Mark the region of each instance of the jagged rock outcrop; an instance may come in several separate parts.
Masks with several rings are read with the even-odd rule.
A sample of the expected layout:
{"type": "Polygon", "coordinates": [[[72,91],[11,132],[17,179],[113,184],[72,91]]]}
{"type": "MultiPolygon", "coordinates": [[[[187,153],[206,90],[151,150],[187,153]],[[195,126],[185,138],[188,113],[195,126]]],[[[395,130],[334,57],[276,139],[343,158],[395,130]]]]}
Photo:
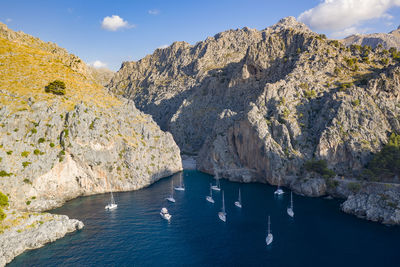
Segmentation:
{"type": "Polygon", "coordinates": [[[400,104],[399,88],[400,69],[397,59],[390,56],[380,47],[372,50],[368,47],[346,47],[338,41],[326,39],[310,30],[290,16],[261,31],[246,28],[220,33],[192,46],[183,42],[177,42],[164,49],[158,49],[152,54],[136,62],[125,62],[110,82],[109,89],[113,92],[133,100],[139,109],[153,116],[162,129],[170,131],[183,152],[197,154],[197,169],[210,173],[218,173],[227,178],[238,181],[257,181],[275,184],[280,180],[282,184],[296,188],[303,194],[317,196],[327,193],[326,178],[314,177],[309,181],[303,167],[304,163],[313,158],[325,160],[338,176],[352,177],[359,174],[372,157],[387,141],[389,132],[400,132],[399,124],[400,104]]]}
{"type": "Polygon", "coordinates": [[[386,224],[400,224],[400,192],[392,190],[386,190],[379,193],[366,193],[364,192],[350,195],[347,199],[341,206],[342,210],[347,213],[353,214],[360,218],[367,219],[373,221],[380,222],[386,224]]]}
{"type": "Polygon", "coordinates": [[[7,211],[7,220],[1,223],[6,226],[5,229],[1,229],[0,240],[0,266],[4,266],[17,256],[26,250],[39,248],[47,243],[52,242],[62,237],[68,233],[81,229],[85,226],[83,223],[77,220],[68,218],[68,216],[62,215],[57,215],[46,213],[32,213],[20,212],[13,210],[7,211]]]}
{"type": "Polygon", "coordinates": [[[342,40],[346,46],[354,44],[363,46],[366,45],[370,46],[374,48],[380,45],[385,49],[389,49],[393,47],[393,48],[400,49],[400,25],[397,29],[392,31],[388,33],[384,33],[362,34],[357,34],[351,35],[347,37],[342,40]]]}

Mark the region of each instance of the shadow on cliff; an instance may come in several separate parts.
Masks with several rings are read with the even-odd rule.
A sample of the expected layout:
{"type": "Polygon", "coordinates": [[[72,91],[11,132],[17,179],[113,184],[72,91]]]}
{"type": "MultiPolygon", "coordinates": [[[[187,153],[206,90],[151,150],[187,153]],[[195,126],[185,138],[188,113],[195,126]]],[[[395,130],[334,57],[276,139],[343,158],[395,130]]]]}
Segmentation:
{"type": "Polygon", "coordinates": [[[153,103],[149,104],[149,110],[156,108],[164,111],[162,118],[154,118],[161,126],[163,130],[170,131],[174,136],[175,140],[183,152],[188,153],[194,153],[200,150],[208,134],[212,132],[215,123],[219,122],[221,113],[227,111],[236,114],[243,113],[249,106],[251,102],[255,102],[264,91],[264,87],[266,83],[274,83],[280,80],[293,70],[297,59],[286,63],[282,57],[271,61],[269,67],[264,69],[253,63],[247,62],[246,56],[242,61],[235,63],[230,63],[223,68],[213,69],[208,72],[209,75],[200,81],[198,85],[186,90],[172,98],[163,100],[160,104],[156,105],[153,103]],[[243,67],[246,66],[248,73],[248,77],[243,78],[243,67]],[[178,112],[180,116],[173,117],[178,112]],[[182,105],[185,99],[186,103],[182,105]]]}

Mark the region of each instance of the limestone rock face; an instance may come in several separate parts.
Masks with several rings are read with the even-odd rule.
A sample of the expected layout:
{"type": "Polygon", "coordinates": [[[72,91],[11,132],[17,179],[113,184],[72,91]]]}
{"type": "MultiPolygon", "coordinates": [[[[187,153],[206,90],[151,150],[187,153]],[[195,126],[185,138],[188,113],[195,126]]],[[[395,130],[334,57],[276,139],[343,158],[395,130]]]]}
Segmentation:
{"type": "Polygon", "coordinates": [[[0,189],[4,194],[9,194],[12,207],[24,210],[46,210],[59,206],[67,200],[80,196],[113,191],[124,191],[140,189],[162,178],[182,170],[180,151],[170,133],[163,132],[153,121],[151,117],[140,112],[131,103],[125,102],[110,108],[88,107],[83,104],[76,105],[73,110],[65,112],[60,111],[59,102],[35,102],[31,98],[30,109],[11,113],[6,105],[0,108],[0,169],[7,174],[0,181],[0,189]]]}
{"type": "Polygon", "coordinates": [[[387,142],[390,131],[400,133],[400,85],[400,68],[397,60],[386,53],[382,48],[356,47],[348,48],[338,41],[326,39],[310,30],[290,16],[261,31],[246,28],[222,32],[192,46],[183,42],[177,42],[166,48],[160,49],[136,62],[125,62],[109,83],[109,90],[133,100],[139,109],[151,115],[163,130],[169,130],[184,153],[197,154],[197,169],[212,174],[218,173],[223,177],[233,180],[247,182],[254,181],[291,186],[300,193],[313,196],[325,195],[328,187],[320,177],[307,177],[303,167],[305,162],[314,158],[326,160],[329,168],[333,170],[337,176],[352,177],[359,174],[372,157],[387,142]]]}

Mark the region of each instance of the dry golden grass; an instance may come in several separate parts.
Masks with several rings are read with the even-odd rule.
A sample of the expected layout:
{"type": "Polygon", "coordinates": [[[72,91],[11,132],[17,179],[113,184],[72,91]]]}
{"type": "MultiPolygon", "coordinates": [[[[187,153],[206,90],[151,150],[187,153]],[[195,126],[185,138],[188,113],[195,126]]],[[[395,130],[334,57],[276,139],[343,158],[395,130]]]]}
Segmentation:
{"type": "Polygon", "coordinates": [[[78,102],[82,101],[89,106],[94,105],[100,107],[107,107],[121,104],[119,100],[109,95],[103,88],[91,78],[86,77],[82,74],[73,70],[62,62],[57,56],[47,51],[45,46],[43,49],[36,47],[32,47],[14,42],[8,40],[0,37],[0,89],[5,90],[15,95],[13,98],[5,97],[5,94],[0,94],[0,103],[4,105],[8,105],[15,110],[29,108],[25,101],[29,97],[34,97],[35,101],[45,100],[51,103],[54,99],[58,98],[62,100],[63,106],[66,110],[71,110],[78,102]],[[61,97],[50,94],[44,92],[44,87],[50,82],[57,79],[64,81],[67,87],[67,91],[66,95],[61,97]]]}

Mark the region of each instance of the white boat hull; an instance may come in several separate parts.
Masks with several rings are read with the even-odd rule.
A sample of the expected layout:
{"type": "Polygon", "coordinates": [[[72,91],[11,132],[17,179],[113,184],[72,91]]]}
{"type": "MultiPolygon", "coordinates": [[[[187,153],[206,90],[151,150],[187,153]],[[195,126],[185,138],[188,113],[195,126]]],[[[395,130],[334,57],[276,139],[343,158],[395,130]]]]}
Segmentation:
{"type": "Polygon", "coordinates": [[[179,191],[185,191],[185,188],[183,187],[175,187],[174,190],[179,191]]]}
{"type": "Polygon", "coordinates": [[[165,199],[168,201],[174,203],[176,202],[174,198],[173,197],[169,197],[165,199]]]}
{"type": "Polygon", "coordinates": [[[272,234],[268,234],[266,238],[266,244],[269,245],[273,242],[273,235],[272,234]]]}
{"type": "Polygon", "coordinates": [[[277,189],[274,193],[274,194],[280,195],[284,194],[284,191],[282,189],[277,189]]]}
{"type": "Polygon", "coordinates": [[[212,186],[211,188],[213,189],[211,190],[220,191],[222,190],[217,186],[212,186]]]}
{"type": "Polygon", "coordinates": [[[164,219],[169,221],[170,220],[172,216],[169,214],[160,213],[161,217],[164,219]]]}
{"type": "Polygon", "coordinates": [[[117,204],[109,204],[105,206],[106,211],[107,210],[111,210],[117,208],[117,204]]]}
{"type": "Polygon", "coordinates": [[[241,208],[242,208],[242,206],[240,202],[238,201],[237,201],[234,203],[236,207],[241,208]]]}
{"type": "Polygon", "coordinates": [[[293,212],[292,208],[287,208],[287,213],[290,217],[294,217],[294,210],[293,212]]]}
{"type": "Polygon", "coordinates": [[[214,199],[210,196],[208,196],[207,195],[206,200],[211,203],[215,203],[214,199]]]}
{"type": "Polygon", "coordinates": [[[219,219],[223,221],[224,222],[226,222],[226,213],[222,212],[219,212],[218,215],[219,219]]]}

